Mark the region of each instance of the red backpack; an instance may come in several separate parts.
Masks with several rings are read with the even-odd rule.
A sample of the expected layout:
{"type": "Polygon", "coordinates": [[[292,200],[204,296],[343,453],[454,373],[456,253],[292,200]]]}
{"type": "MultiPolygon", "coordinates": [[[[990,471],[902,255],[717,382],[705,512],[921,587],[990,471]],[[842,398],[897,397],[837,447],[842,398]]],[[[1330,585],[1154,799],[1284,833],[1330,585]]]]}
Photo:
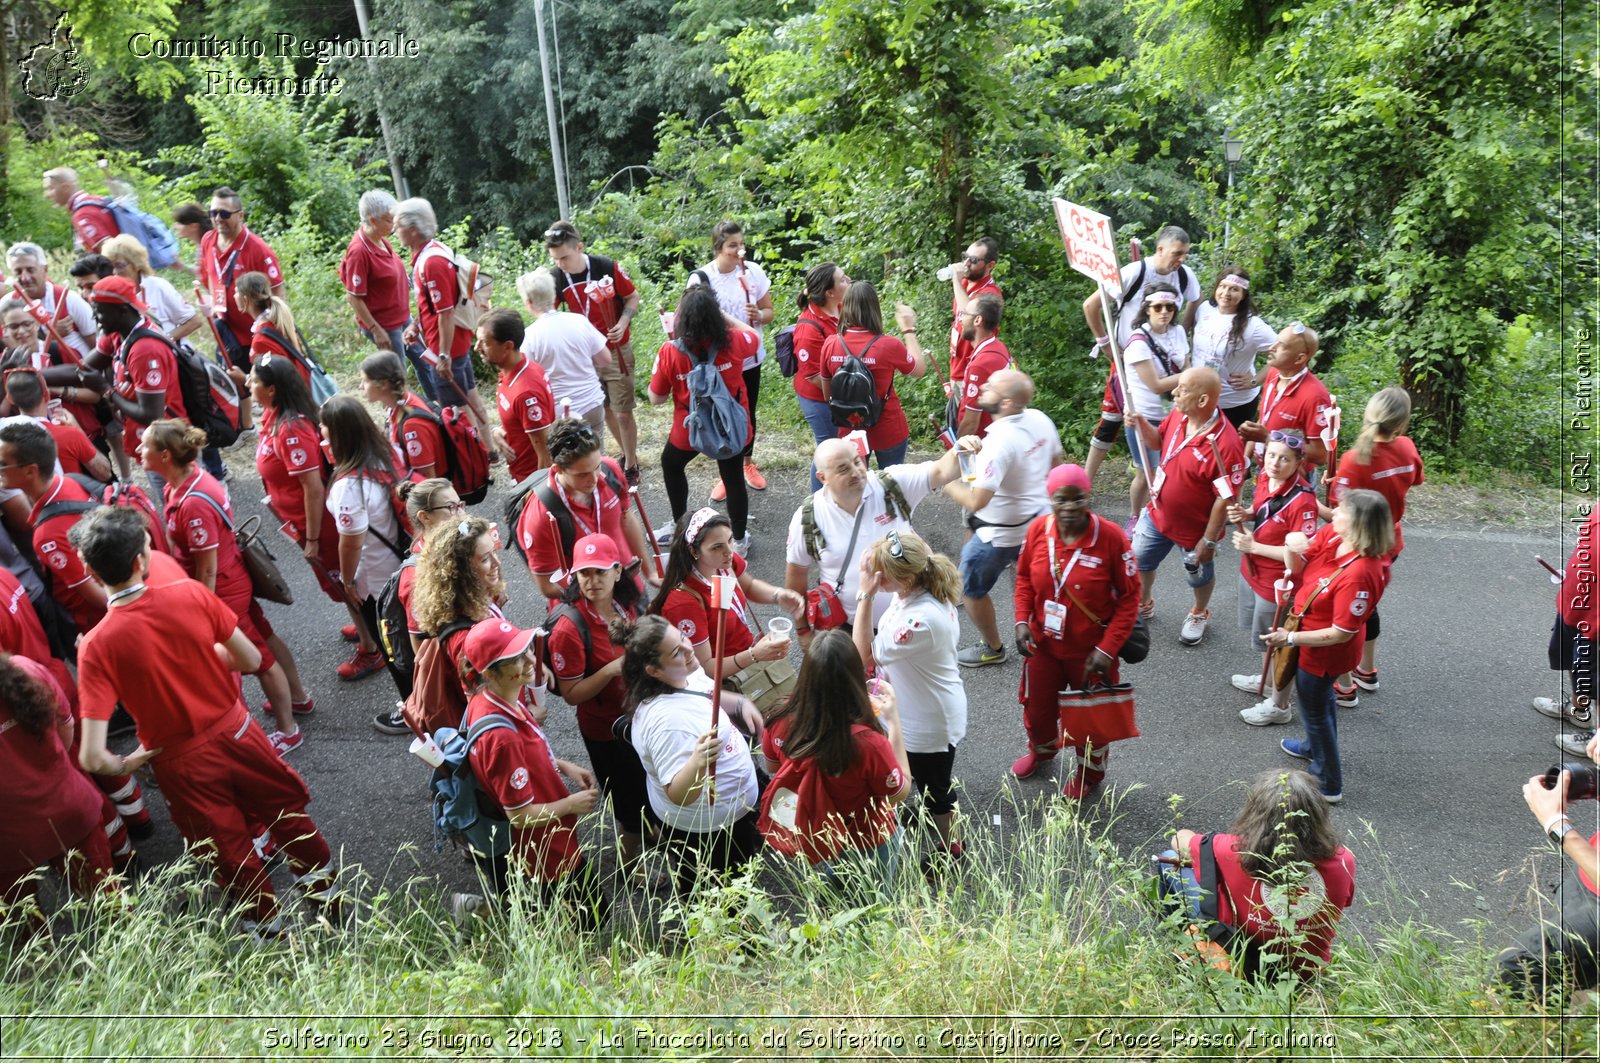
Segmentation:
{"type": "Polygon", "coordinates": [[[472,505],[482,502],[486,496],[491,480],[488,456],[476,427],[460,408],[446,407],[441,415],[409,405],[395,407],[400,428],[409,417],[419,416],[439,426],[444,449],[446,468],[444,472],[463,502],[472,505]]]}
{"type": "Polygon", "coordinates": [[[84,513],[102,505],[117,506],[133,509],[143,517],[150,535],[153,549],[163,553],[171,553],[162,516],[147,492],[136,484],[118,481],[106,484],[80,473],[66,474],[81,486],[90,497],[90,501],[64,500],[49,503],[40,510],[37,521],[39,525],[60,514],[84,513]]]}

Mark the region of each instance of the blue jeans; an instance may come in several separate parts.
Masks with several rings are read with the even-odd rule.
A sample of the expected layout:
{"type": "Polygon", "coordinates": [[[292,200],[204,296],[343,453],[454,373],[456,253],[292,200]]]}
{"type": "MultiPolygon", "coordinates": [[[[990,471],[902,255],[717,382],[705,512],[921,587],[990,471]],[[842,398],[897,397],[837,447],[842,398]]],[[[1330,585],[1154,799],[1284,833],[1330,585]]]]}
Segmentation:
{"type": "MultiPolygon", "coordinates": [[[[1132,538],[1132,545],[1139,573],[1154,571],[1177,544],[1160,533],[1155,526],[1147,508],[1141,513],[1132,538]]],[[[1200,564],[1197,571],[1187,573],[1187,581],[1191,588],[1198,589],[1208,586],[1215,580],[1214,556],[1212,561],[1200,564]]]]}
{"type": "Polygon", "coordinates": [[[879,470],[886,469],[893,465],[901,464],[904,460],[908,447],[909,439],[895,446],[873,451],[872,456],[876,460],[879,470]]]}
{"type": "MultiPolygon", "coordinates": [[[[421,390],[431,403],[438,406],[437,383],[433,370],[422,357],[425,349],[421,344],[407,345],[404,341],[404,328],[384,330],[390,341],[392,352],[403,353],[415,372],[421,390]]],[[[371,331],[363,327],[359,329],[366,338],[372,339],[371,331]]]]}
{"type": "MultiPolygon", "coordinates": [[[[815,443],[819,444],[825,440],[837,437],[838,432],[832,421],[831,408],[827,402],[796,395],[799,407],[812,433],[815,443]]],[[[811,467],[811,490],[814,492],[822,486],[813,463],[811,467]]]]}
{"type": "Polygon", "coordinates": [[[1160,894],[1163,904],[1163,912],[1182,911],[1190,921],[1198,922],[1201,917],[1200,907],[1202,896],[1195,869],[1191,866],[1179,866],[1176,862],[1178,855],[1174,850],[1170,849],[1161,854],[1162,861],[1157,866],[1157,872],[1160,878],[1160,894]]]}
{"type": "Polygon", "coordinates": [[[864,899],[876,892],[886,892],[892,888],[898,870],[903,831],[897,830],[891,838],[871,849],[851,850],[841,854],[833,860],[817,863],[815,870],[831,888],[853,891],[864,899]]]}
{"type": "Polygon", "coordinates": [[[1335,676],[1315,676],[1301,668],[1296,675],[1296,693],[1304,724],[1310,757],[1310,772],[1320,778],[1324,794],[1342,794],[1342,771],[1338,746],[1336,701],[1334,691],[1335,676]]]}

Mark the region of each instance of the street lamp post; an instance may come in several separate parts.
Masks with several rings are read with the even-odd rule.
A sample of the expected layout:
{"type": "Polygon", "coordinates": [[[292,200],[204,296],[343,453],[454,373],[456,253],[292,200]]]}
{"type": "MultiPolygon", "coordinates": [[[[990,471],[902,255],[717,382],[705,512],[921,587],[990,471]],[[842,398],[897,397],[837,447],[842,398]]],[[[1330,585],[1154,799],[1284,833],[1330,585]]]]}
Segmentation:
{"type": "Polygon", "coordinates": [[[1231,235],[1231,201],[1234,183],[1235,167],[1242,157],[1243,142],[1231,130],[1224,134],[1223,142],[1228,176],[1225,212],[1224,251],[1227,251],[1231,235]]]}

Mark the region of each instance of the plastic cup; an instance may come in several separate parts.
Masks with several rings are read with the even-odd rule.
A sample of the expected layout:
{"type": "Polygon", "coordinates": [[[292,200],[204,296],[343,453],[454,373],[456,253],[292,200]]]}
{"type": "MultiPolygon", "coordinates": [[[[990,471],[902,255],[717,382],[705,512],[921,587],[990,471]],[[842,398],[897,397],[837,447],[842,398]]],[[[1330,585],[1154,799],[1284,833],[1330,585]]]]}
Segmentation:
{"type": "Polygon", "coordinates": [[[767,633],[772,638],[786,640],[790,638],[794,627],[792,619],[780,616],[769,619],[767,623],[767,633]]]}
{"type": "Polygon", "coordinates": [[[976,477],[975,464],[975,455],[968,451],[960,451],[957,456],[962,480],[968,483],[975,482],[976,477]]]}

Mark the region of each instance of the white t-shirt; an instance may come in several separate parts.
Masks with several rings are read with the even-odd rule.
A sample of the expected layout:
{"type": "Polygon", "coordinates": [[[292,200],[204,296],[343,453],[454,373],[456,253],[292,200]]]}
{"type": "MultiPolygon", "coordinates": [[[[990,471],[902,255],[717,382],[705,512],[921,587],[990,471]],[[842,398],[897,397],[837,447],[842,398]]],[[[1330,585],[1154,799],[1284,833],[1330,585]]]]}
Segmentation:
{"type": "MultiPolygon", "coordinates": [[[[786,558],[788,564],[806,567],[818,566],[821,581],[834,584],[843,568],[842,586],[834,587],[852,623],[856,610],[856,596],[860,582],[859,560],[867,547],[890,531],[909,532],[915,529],[901,517],[898,508],[890,509],[877,472],[869,471],[860,503],[864,510],[853,556],[845,558],[857,514],[845,510],[834,501],[826,486],[813,495],[814,520],[825,544],[821,558],[814,558],[807,549],[802,529],[801,512],[797,509],[790,522],[786,558]]],[[[896,465],[880,473],[896,481],[912,510],[930,493],[931,463],[896,465]]],[[[877,625],[894,595],[884,591],[875,596],[872,613],[873,623],[877,625]]]]}
{"type": "MultiPolygon", "coordinates": [[[[724,313],[742,322],[748,323],[747,306],[757,302],[770,292],[771,284],[759,264],[746,259],[742,267],[722,274],[713,261],[699,268],[706,275],[724,313]]],[[[742,368],[747,370],[759,365],[765,356],[763,326],[751,325],[762,338],[756,354],[745,359],[742,368]]],[[[701,284],[699,278],[691,273],[686,286],[691,287],[701,284]]]]}
{"type": "Polygon", "coordinates": [[[196,316],[194,308],[181,297],[174,286],[164,278],[152,274],[145,276],[141,282],[141,296],[150,311],[150,316],[160,331],[170,337],[175,329],[196,316]]]}
{"type": "Polygon", "coordinates": [[[583,315],[552,311],[543,314],[528,327],[520,351],[543,368],[558,409],[563,398],[570,402],[572,417],[580,417],[604,403],[605,394],[592,359],[607,348],[605,337],[583,315]]]}
{"type": "MultiPolygon", "coordinates": [[[[65,296],[65,312],[62,316],[73,323],[74,331],[64,331],[64,341],[83,358],[90,353],[99,334],[98,325],[91,307],[77,292],[67,288],[61,288],[65,296]]],[[[43,297],[38,303],[57,329],[62,327],[56,318],[56,285],[47,281],[43,297]]],[[[47,337],[54,338],[54,330],[46,328],[47,337]]]]}
{"type": "Polygon", "coordinates": [[[1178,313],[1180,317],[1187,302],[1200,299],[1202,295],[1197,276],[1192,268],[1184,266],[1170,273],[1158,273],[1151,262],[1132,262],[1121,269],[1121,290],[1126,291],[1133,282],[1143,264],[1144,270],[1140,290],[1130,293],[1119,312],[1117,340],[1119,347],[1125,347],[1132,332],[1135,320],[1143,303],[1144,293],[1155,284],[1164,283],[1178,291],[1178,313]],[[1180,282],[1180,277],[1188,277],[1187,289],[1180,282]]]}
{"type": "Polygon", "coordinates": [[[1223,313],[1208,300],[1197,306],[1191,365],[1212,367],[1222,376],[1222,390],[1218,405],[1222,410],[1244,405],[1257,397],[1261,388],[1253,386],[1242,390],[1233,388],[1228,381],[1233,373],[1256,373],[1256,356],[1268,350],[1276,342],[1276,332],[1259,315],[1252,315],[1247,323],[1241,341],[1232,342],[1231,333],[1236,315],[1223,313]]]}
{"type": "Polygon", "coordinates": [[[906,751],[917,753],[941,753],[960,742],[967,730],[967,698],[957,662],[959,622],[955,608],[922,591],[904,599],[895,595],[874,638],[871,652],[896,694],[906,751]]]}
{"type": "Polygon", "coordinates": [[[985,440],[977,456],[974,487],[993,491],[991,501],[974,515],[981,522],[975,533],[985,542],[998,547],[1020,546],[1026,538],[1027,528],[1032,519],[1049,508],[1046,486],[1049,473],[1062,452],[1057,429],[1049,417],[1034,407],[1017,414],[996,418],[986,431],[985,440]]]}
{"type": "Polygon", "coordinates": [[[679,830],[702,833],[725,829],[759,804],[758,783],[747,739],[730,723],[726,714],[720,714],[718,734],[723,744],[716,762],[715,782],[716,804],[708,804],[706,788],[701,788],[689,804],[677,805],[667,796],[666,785],[688,762],[701,735],[707,731],[710,720],[710,698],[686,690],[646,699],[635,712],[631,741],[646,771],[647,792],[653,811],[665,824],[679,830]]]}
{"type": "Polygon", "coordinates": [[[391,505],[388,486],[363,476],[351,475],[335,480],[327,489],[326,508],[334,520],[334,530],[340,534],[366,533],[355,578],[355,592],[358,599],[375,596],[389,578],[400,566],[403,560],[380,539],[379,534],[396,546],[400,546],[398,522],[391,505]]]}
{"type": "MultiPolygon", "coordinates": [[[[1124,361],[1128,368],[1128,382],[1127,397],[1132,408],[1154,424],[1166,415],[1169,398],[1149,389],[1135,366],[1144,362],[1151,362],[1157,379],[1170,374],[1143,339],[1144,331],[1134,333],[1123,353],[1124,361]]],[[[1164,334],[1150,334],[1153,341],[1161,350],[1166,363],[1172,366],[1173,373],[1187,366],[1188,340],[1182,325],[1172,324],[1164,334]]]]}

